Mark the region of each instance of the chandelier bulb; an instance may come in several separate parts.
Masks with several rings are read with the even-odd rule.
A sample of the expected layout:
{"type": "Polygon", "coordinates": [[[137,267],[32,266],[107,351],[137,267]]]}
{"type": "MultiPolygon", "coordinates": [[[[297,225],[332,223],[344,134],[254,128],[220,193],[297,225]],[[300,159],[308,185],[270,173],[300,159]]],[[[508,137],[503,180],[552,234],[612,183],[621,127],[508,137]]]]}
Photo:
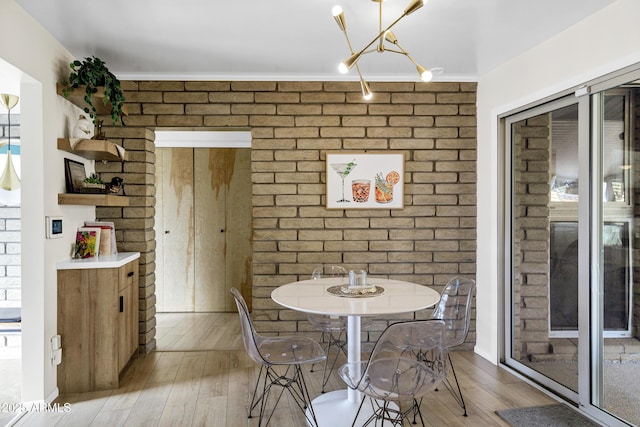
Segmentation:
{"type": "Polygon", "coordinates": [[[335,5],[332,9],[332,14],[335,20],[339,27],[343,32],[346,31],[346,23],[344,15],[343,10],[340,5],[335,5]]]}
{"type": "Polygon", "coordinates": [[[422,81],[427,82],[431,81],[433,77],[433,73],[429,70],[418,64],[417,67],[416,67],[422,81]]]}
{"type": "Polygon", "coordinates": [[[369,86],[365,80],[361,78],[360,82],[361,84],[361,88],[364,100],[371,100],[373,96],[373,94],[371,91],[369,86]]]}
{"type": "Polygon", "coordinates": [[[344,62],[343,62],[339,64],[338,69],[341,74],[345,74],[348,73],[349,69],[344,62]]]}

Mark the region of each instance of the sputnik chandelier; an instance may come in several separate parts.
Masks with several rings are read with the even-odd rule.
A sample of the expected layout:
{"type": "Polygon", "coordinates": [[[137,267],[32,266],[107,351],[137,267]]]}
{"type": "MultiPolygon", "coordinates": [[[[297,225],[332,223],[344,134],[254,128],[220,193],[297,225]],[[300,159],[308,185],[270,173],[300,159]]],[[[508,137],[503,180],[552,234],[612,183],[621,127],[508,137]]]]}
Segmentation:
{"type": "Polygon", "coordinates": [[[423,81],[427,82],[431,80],[433,76],[431,71],[417,63],[405,49],[401,47],[396,37],[391,30],[400,20],[414,12],[424,5],[424,0],[412,0],[400,17],[399,17],[388,26],[383,29],[382,17],[383,13],[382,4],[386,0],[371,0],[379,4],[379,32],[371,41],[360,50],[356,52],[354,51],[346,29],[346,24],[343,9],[339,6],[333,6],[332,13],[334,18],[345,36],[351,55],[338,66],[341,73],[346,73],[355,66],[359,76],[363,96],[365,100],[371,99],[373,95],[368,84],[363,77],[359,67],[358,62],[363,55],[373,52],[380,52],[378,53],[390,52],[400,54],[406,56],[416,67],[418,73],[423,81]],[[391,43],[395,48],[389,48],[385,46],[385,42],[391,43]],[[377,47],[371,47],[377,42],[377,47]]]}

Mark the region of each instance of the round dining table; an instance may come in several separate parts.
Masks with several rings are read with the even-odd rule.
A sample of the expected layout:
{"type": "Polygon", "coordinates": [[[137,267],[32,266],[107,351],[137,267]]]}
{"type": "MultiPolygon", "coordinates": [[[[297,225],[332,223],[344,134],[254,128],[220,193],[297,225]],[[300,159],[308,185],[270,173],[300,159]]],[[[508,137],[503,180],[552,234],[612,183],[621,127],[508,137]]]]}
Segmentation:
{"type": "MultiPolygon", "coordinates": [[[[375,316],[413,312],[433,307],[438,303],[440,296],[438,292],[424,285],[398,280],[375,278],[368,278],[368,284],[373,287],[370,292],[354,293],[348,289],[348,277],[332,277],[299,281],[280,286],[271,293],[272,300],[282,306],[301,312],[334,316],[346,316],[348,320],[347,327],[347,359],[350,364],[360,362],[361,352],[361,339],[360,320],[361,316],[375,316]]],[[[347,388],[325,393],[314,399],[312,403],[319,427],[328,427],[351,426],[363,396],[360,392],[347,388]]],[[[358,422],[365,421],[371,414],[369,405],[363,405],[358,418],[358,422]]]]}

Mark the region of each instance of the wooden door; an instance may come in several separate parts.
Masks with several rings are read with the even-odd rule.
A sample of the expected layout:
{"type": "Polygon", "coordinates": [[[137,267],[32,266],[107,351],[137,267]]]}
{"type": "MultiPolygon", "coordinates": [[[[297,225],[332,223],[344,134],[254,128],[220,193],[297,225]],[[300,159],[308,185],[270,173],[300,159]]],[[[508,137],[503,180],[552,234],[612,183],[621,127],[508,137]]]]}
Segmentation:
{"type": "Polygon", "coordinates": [[[248,298],[251,294],[251,202],[250,149],[215,148],[157,148],[156,153],[157,191],[156,228],[157,250],[156,280],[158,311],[196,311],[235,311],[235,304],[229,293],[231,286],[240,288],[248,298]],[[180,257],[175,254],[179,242],[184,248],[180,257]],[[178,183],[181,192],[171,186],[178,183]],[[185,191],[191,191],[190,197],[186,197],[185,191]],[[183,227],[186,222],[191,227],[183,227]]]}
{"type": "Polygon", "coordinates": [[[157,266],[156,287],[158,311],[194,311],[194,270],[193,259],[194,255],[193,186],[193,148],[167,148],[156,150],[156,183],[157,189],[156,240],[160,249],[157,254],[157,266]]]}

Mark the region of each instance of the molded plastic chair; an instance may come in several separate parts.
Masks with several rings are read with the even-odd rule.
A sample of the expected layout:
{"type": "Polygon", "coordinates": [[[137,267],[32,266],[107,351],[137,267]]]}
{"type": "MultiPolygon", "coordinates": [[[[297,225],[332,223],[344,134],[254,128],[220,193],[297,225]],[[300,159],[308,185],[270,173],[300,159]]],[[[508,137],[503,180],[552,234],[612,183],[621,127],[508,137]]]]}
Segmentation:
{"type": "MultiPolygon", "coordinates": [[[[440,302],[433,312],[431,318],[441,320],[445,322],[445,343],[447,350],[463,344],[467,336],[470,325],[471,317],[472,300],[476,285],[475,281],[471,279],[458,277],[454,277],[447,284],[442,292],[440,302]]],[[[464,416],[467,416],[467,410],[451,359],[450,354],[448,354],[449,363],[451,367],[451,372],[455,381],[455,388],[448,378],[444,381],[445,386],[452,394],[458,403],[464,411],[464,416]]]]}
{"type": "Polygon", "coordinates": [[[272,411],[269,415],[264,426],[268,424],[283,393],[286,389],[293,398],[297,405],[302,409],[309,424],[317,426],[317,422],[301,367],[305,364],[311,364],[323,361],[326,357],[320,345],[314,340],[308,337],[294,336],[265,337],[257,333],[254,329],[248,309],[244,300],[237,288],[231,288],[230,292],[235,299],[240,317],[242,335],[245,349],[252,360],[261,366],[249,408],[248,418],[252,418],[252,411],[260,404],[259,421],[257,426],[262,426],[269,394],[273,387],[281,387],[272,411]],[[274,367],[287,367],[280,369],[286,372],[276,372],[274,367]],[[258,393],[261,382],[263,387],[258,393]]]}
{"type": "Polygon", "coordinates": [[[377,341],[368,360],[357,363],[348,363],[339,368],[339,374],[346,384],[352,389],[361,391],[364,396],[353,422],[354,426],[365,400],[369,398],[374,413],[364,422],[363,426],[381,420],[384,426],[385,419],[395,425],[402,425],[404,419],[411,415],[415,416],[419,415],[424,427],[424,422],[420,409],[418,399],[436,388],[446,377],[447,361],[445,343],[445,323],[439,320],[421,320],[392,324],[385,330],[377,341]]]}
{"type": "MultiPolygon", "coordinates": [[[[340,353],[347,357],[346,346],[347,317],[341,316],[334,316],[318,314],[307,314],[307,318],[310,324],[317,330],[321,331],[321,342],[326,343],[324,350],[327,356],[323,369],[322,393],[325,393],[325,388],[330,376],[334,369],[340,353]],[[333,346],[336,350],[336,354],[331,361],[330,351],[333,346]]],[[[323,265],[315,268],[312,274],[312,279],[319,279],[325,277],[348,277],[348,273],[346,269],[341,266],[335,265],[323,265]]],[[[361,318],[361,328],[371,324],[365,318],[361,318]]],[[[313,373],[313,365],[311,370],[313,373]]]]}

